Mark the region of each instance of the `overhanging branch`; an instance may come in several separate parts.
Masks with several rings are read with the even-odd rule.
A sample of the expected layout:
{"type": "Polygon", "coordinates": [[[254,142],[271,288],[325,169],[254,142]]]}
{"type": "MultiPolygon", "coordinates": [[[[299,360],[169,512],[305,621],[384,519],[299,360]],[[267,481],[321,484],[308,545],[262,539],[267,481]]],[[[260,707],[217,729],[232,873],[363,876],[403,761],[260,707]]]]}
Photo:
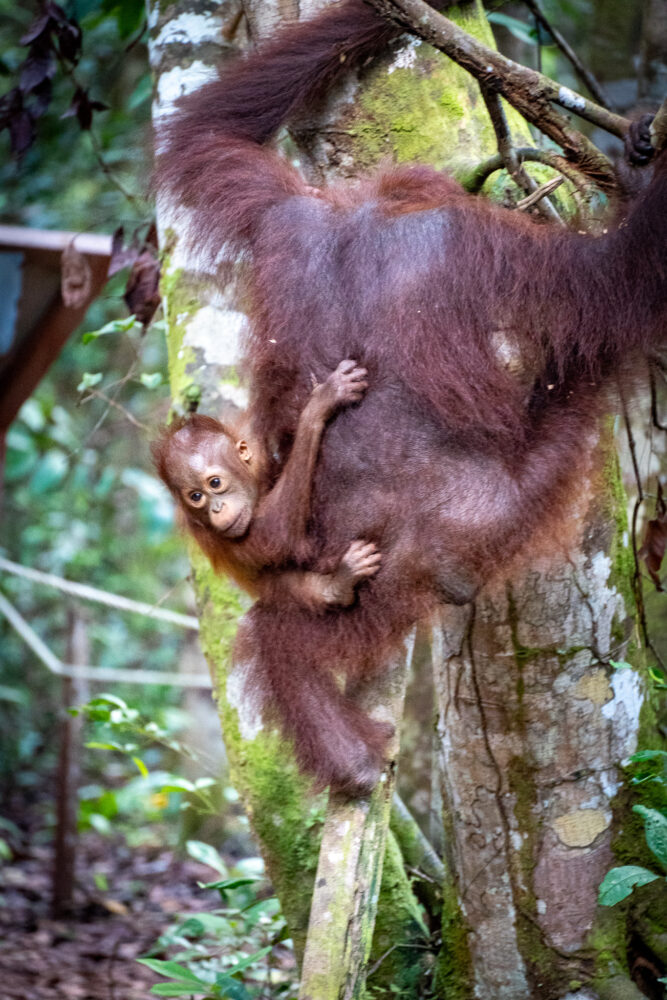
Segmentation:
{"type": "Polygon", "coordinates": [[[612,165],[593,143],[572,126],[568,118],[552,106],[557,104],[622,139],[628,131],[629,121],[536,71],[511,60],[474,38],[421,0],[366,0],[386,18],[419,37],[444,53],[478,80],[487,90],[500,94],[528,121],[560,146],[567,158],[604,190],[616,190],[616,181],[612,165]]]}

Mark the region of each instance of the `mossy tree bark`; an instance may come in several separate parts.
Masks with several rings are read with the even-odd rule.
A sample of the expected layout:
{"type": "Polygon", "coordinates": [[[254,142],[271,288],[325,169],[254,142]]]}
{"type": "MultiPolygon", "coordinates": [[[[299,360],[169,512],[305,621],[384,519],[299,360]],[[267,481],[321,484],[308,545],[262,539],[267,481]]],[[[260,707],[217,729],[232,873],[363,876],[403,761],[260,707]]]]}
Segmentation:
{"type": "MultiPolygon", "coordinates": [[[[613,915],[606,926],[595,918],[595,889],[611,858],[612,798],[618,786],[617,761],[635,746],[644,691],[639,677],[632,670],[614,674],[608,660],[621,658],[632,604],[624,587],[626,554],[617,520],[617,478],[598,442],[591,440],[591,474],[568,513],[568,537],[581,540],[568,557],[531,553],[531,572],[516,566],[511,581],[496,581],[472,610],[445,612],[435,640],[442,783],[449,856],[441,902],[443,948],[435,967],[435,995],[459,998],[479,994],[496,998],[561,997],[595,978],[626,990],[621,929],[613,915]]],[[[495,149],[493,131],[476,85],[465,73],[426,46],[405,38],[382,62],[332,96],[325,116],[293,130],[310,182],[355,174],[383,159],[430,162],[463,177],[495,149]]],[[[231,641],[243,598],[192,552],[201,623],[201,641],[211,667],[231,767],[302,959],[326,801],[310,796],[308,783],[297,774],[289,747],[242,698],[242,666],[230,664],[231,641]]],[[[304,981],[304,993],[320,1000],[360,993],[377,895],[378,905],[369,984],[380,994],[397,987],[410,997],[423,991],[426,928],[407,878],[397,841],[388,836],[382,876],[373,854],[385,843],[388,798],[381,788],[372,804],[351,807],[357,832],[342,844],[325,886],[341,903],[359,881],[373,890],[363,900],[362,950],[352,959],[343,958],[345,976],[304,981]]],[[[178,248],[189,221],[176,205],[158,205],[163,246],[171,376],[175,409],[214,412],[245,401],[234,371],[243,319],[212,274],[205,281],[197,263],[178,248]]],[[[207,80],[227,49],[218,42],[236,21],[236,0],[201,5],[197,0],[164,1],[151,9],[152,61],[156,77],[156,132],[175,97],[207,80]]],[[[271,29],[282,15],[296,12],[293,0],[247,3],[251,37],[271,29]]],[[[352,924],[344,905],[331,908],[326,941],[311,937],[310,969],[319,955],[326,962],[327,941],[342,940],[352,924]]],[[[490,33],[480,3],[469,3],[456,13],[460,25],[490,43],[490,33]]],[[[330,836],[349,807],[333,803],[327,821],[330,836]]],[[[386,709],[390,696],[380,688],[368,696],[386,709]]],[[[523,124],[508,115],[519,145],[526,135],[523,124]]],[[[311,15],[320,3],[308,0],[299,13],[311,15]]]]}
{"type": "MultiPolygon", "coordinates": [[[[327,800],[310,796],[308,782],[297,774],[289,747],[243,699],[243,666],[230,664],[231,641],[243,600],[229,583],[214,576],[198,552],[191,552],[201,624],[200,639],[212,672],[233,778],[242,795],[291,930],[300,959],[303,955],[313,883],[327,800]]],[[[295,137],[308,140],[310,176],[317,182],[323,175],[350,174],[392,151],[397,159],[428,158],[439,152],[443,103],[460,132],[491,133],[486,121],[469,110],[472,89],[448,98],[451,68],[432,54],[417,53],[418,46],[409,43],[379,67],[363,87],[352,80],[344,95],[334,95],[322,131],[311,129],[295,137]],[[437,62],[442,80],[430,83],[430,72],[437,62]],[[392,127],[392,108],[400,118],[392,127]]],[[[215,274],[201,275],[201,262],[182,251],[189,219],[179,206],[162,203],[157,207],[165,262],[164,277],[173,405],[177,413],[196,407],[212,414],[245,402],[234,372],[243,321],[215,274]]],[[[427,930],[405,872],[399,848],[387,831],[391,774],[368,806],[331,806],[324,835],[333,834],[344,813],[351,810],[357,833],[349,839],[342,858],[336,857],[337,884],[328,883],[341,904],[349,885],[362,901],[361,920],[352,926],[362,939],[362,949],[352,949],[351,963],[359,970],[365,963],[373,931],[375,905],[380,904],[370,963],[376,967],[372,985],[380,991],[391,983],[415,995],[427,930]]],[[[207,6],[187,1],[153,6],[150,14],[152,63],[156,80],[155,122],[158,148],[161,120],[177,97],[207,80],[230,47],[215,44],[234,22],[237,4],[228,1],[207,6]]],[[[405,677],[405,662],[391,684],[366,692],[368,705],[390,713],[400,703],[405,677]]],[[[251,36],[258,37],[290,5],[277,3],[269,6],[247,4],[251,36]]],[[[343,940],[348,917],[340,904],[327,938],[343,940]]],[[[363,978],[354,973],[353,991],[361,990],[363,978]]],[[[338,985],[327,987],[337,995],[338,985]]],[[[459,82],[469,83],[462,73],[459,82]]]]}
{"type": "Polygon", "coordinates": [[[444,611],[435,644],[436,689],[439,695],[439,741],[449,860],[457,875],[458,895],[468,929],[477,992],[504,1000],[539,997],[638,995],[627,975],[625,912],[618,910],[597,908],[598,885],[613,862],[612,844],[623,815],[616,798],[621,786],[620,762],[637,748],[640,725],[651,717],[634,638],[624,506],[617,487],[617,465],[608,460],[608,443],[594,446],[591,472],[563,519],[562,532],[572,540],[562,553],[532,551],[525,562],[517,561],[513,575],[490,584],[471,608],[444,611]],[[611,662],[623,661],[629,655],[634,668],[615,669],[611,662]]]}

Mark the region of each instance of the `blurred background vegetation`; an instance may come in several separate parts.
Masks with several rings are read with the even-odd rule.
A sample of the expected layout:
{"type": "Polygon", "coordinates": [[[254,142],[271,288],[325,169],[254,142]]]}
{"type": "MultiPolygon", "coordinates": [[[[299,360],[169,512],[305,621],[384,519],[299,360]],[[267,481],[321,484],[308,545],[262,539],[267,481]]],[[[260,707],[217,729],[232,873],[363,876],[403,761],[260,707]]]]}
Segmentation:
{"type": "MultiPolygon", "coordinates": [[[[143,336],[139,326],[84,341],[81,335],[128,313],[123,301],[125,274],[118,274],[109,283],[34,394],[23,407],[8,436],[0,552],[8,559],[138,600],[193,614],[186,550],[174,527],[171,501],[152,473],[148,449],[151,430],[163,423],[169,406],[164,339],[157,323],[143,336]],[[101,374],[93,394],[81,389],[84,373],[101,374]]],[[[63,5],[83,30],[83,54],[73,73],[56,72],[51,107],[39,121],[36,140],[18,163],[11,157],[7,130],[0,133],[0,223],[77,232],[111,233],[121,225],[130,234],[152,220],[149,193],[151,80],[147,61],[144,0],[78,0],[63,5]],[[82,129],[75,116],[64,117],[78,85],[108,107],[94,113],[91,129],[82,129]]],[[[112,685],[117,702],[93,701],[85,713],[85,740],[96,745],[84,751],[79,808],[79,827],[103,837],[120,834],[129,846],[154,842],[176,846],[194,838],[210,841],[235,860],[254,855],[242,815],[225,777],[214,788],[207,777],[220,778],[222,763],[215,715],[207,747],[190,748],[194,730],[205,730],[196,702],[209,698],[169,687],[112,685]]],[[[49,844],[54,832],[53,777],[56,771],[62,682],[45,668],[0,617],[0,816],[6,817],[2,850],[9,858],[27,835],[49,844]]],[[[614,108],[623,112],[640,104],[636,63],[642,42],[642,5],[619,0],[543,0],[542,9],[576,49],[583,63],[595,72],[614,108]]],[[[198,657],[191,632],[97,605],[82,606],[92,665],[176,670],[185,659],[198,657]]],[[[488,4],[499,45],[509,55],[580,91],[582,84],[544,32],[539,33],[528,5],[518,2],[488,4]]],[[[69,599],[59,592],[4,573],[2,591],[60,659],[66,659],[69,599]]],[[[0,95],[14,86],[26,53],[20,41],[40,7],[0,0],[0,95]]],[[[277,940],[281,933],[273,902],[264,914],[277,940]]],[[[229,874],[225,861],[220,860],[222,882],[229,874]]],[[[239,908],[253,902],[245,890],[239,908]]],[[[222,887],[223,903],[230,905],[229,891],[222,887]]],[[[611,144],[595,135],[606,150],[611,144]]]]}

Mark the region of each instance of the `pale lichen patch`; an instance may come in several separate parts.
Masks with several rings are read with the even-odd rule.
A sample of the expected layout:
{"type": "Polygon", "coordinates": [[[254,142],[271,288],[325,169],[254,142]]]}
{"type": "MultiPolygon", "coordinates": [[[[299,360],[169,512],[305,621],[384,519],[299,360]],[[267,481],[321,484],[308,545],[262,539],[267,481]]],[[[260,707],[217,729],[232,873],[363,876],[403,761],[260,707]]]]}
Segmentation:
{"type": "Polygon", "coordinates": [[[565,86],[560,86],[558,94],[558,99],[560,104],[565,107],[575,111],[580,111],[586,108],[585,100],[565,86]]]}
{"type": "Polygon", "coordinates": [[[261,733],[264,727],[260,707],[257,700],[248,696],[247,685],[247,678],[251,665],[239,661],[229,673],[226,683],[226,692],[229,705],[237,711],[239,732],[243,740],[252,741],[261,733]]]}
{"type": "Polygon", "coordinates": [[[413,38],[398,51],[394,60],[388,68],[388,73],[391,74],[397,69],[406,69],[414,66],[417,58],[417,50],[422,44],[421,39],[413,38]]]}
{"type": "Polygon", "coordinates": [[[560,841],[566,846],[572,848],[581,848],[590,846],[600,834],[604,832],[610,825],[611,817],[601,809],[579,809],[554,819],[553,826],[560,841]]]}
{"type": "Polygon", "coordinates": [[[594,705],[601,706],[612,700],[614,696],[607,674],[603,668],[597,668],[592,670],[581,678],[575,685],[572,693],[574,698],[579,699],[586,699],[592,702],[594,705]]]}

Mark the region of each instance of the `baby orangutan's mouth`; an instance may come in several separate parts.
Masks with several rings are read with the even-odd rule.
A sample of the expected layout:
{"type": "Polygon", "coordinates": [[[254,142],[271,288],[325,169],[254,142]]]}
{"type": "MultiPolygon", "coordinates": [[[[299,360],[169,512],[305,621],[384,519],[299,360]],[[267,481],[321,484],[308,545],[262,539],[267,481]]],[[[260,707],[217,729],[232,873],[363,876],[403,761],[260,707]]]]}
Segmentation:
{"type": "Polygon", "coordinates": [[[216,530],[227,537],[233,538],[237,538],[243,535],[247,529],[248,526],[245,508],[242,508],[231,522],[224,525],[216,524],[211,516],[211,520],[216,530]]]}

